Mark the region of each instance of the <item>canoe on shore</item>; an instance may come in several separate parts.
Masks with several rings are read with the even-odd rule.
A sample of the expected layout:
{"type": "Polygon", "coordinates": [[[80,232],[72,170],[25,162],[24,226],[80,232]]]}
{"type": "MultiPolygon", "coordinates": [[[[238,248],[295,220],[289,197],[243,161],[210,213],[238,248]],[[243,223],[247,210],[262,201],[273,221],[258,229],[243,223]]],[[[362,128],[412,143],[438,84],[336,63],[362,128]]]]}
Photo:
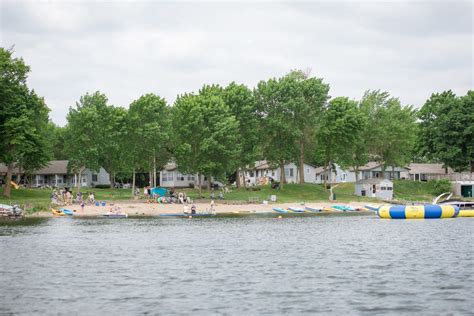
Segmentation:
{"type": "Polygon", "coordinates": [[[106,213],[102,215],[102,217],[111,218],[127,218],[128,216],[128,214],[120,213],[117,214],[113,213],[106,213]]]}
{"type": "Polygon", "coordinates": [[[163,214],[159,214],[159,216],[164,217],[186,217],[186,218],[191,216],[192,217],[211,217],[217,215],[214,213],[198,213],[194,214],[176,213],[167,213],[163,214]]]}

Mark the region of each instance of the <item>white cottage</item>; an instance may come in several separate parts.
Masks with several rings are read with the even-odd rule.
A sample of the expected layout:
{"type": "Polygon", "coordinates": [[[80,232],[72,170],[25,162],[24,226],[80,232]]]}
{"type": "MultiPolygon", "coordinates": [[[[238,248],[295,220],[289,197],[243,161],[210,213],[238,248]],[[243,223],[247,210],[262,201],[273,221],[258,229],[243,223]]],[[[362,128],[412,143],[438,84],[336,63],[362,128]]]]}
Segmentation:
{"type": "MultiPolygon", "coordinates": [[[[159,177],[160,186],[166,188],[193,187],[199,184],[198,178],[198,174],[187,174],[181,173],[178,169],[177,165],[173,162],[168,162],[165,166],[160,172],[159,177]]],[[[207,183],[207,178],[201,175],[201,185],[206,187],[207,183]]]]}
{"type": "Polygon", "coordinates": [[[372,178],[370,179],[363,179],[356,182],[355,187],[355,195],[362,196],[375,197],[384,200],[393,200],[393,182],[387,179],[382,179],[372,178]]]}
{"type": "MultiPolygon", "coordinates": [[[[106,170],[101,167],[99,171],[95,171],[87,169],[82,172],[81,179],[78,179],[78,175],[68,172],[68,160],[54,160],[49,162],[46,166],[33,172],[31,187],[43,187],[47,186],[54,187],[66,187],[75,186],[80,181],[82,187],[94,187],[97,185],[110,185],[110,177],[106,170]]],[[[17,182],[23,172],[16,167],[13,171],[13,180],[17,182]]],[[[0,164],[0,178],[6,175],[7,168],[4,164],[0,164]]]]}
{"type": "MultiPolygon", "coordinates": [[[[249,185],[260,185],[268,183],[269,179],[271,178],[277,181],[281,181],[281,170],[279,167],[275,168],[270,167],[270,166],[266,160],[256,161],[253,168],[249,168],[245,173],[245,179],[249,185]]],[[[285,174],[285,179],[287,183],[299,183],[299,171],[298,166],[294,163],[289,163],[284,166],[285,174]]],[[[315,183],[316,179],[315,167],[311,165],[304,163],[304,183],[315,183]]]]}

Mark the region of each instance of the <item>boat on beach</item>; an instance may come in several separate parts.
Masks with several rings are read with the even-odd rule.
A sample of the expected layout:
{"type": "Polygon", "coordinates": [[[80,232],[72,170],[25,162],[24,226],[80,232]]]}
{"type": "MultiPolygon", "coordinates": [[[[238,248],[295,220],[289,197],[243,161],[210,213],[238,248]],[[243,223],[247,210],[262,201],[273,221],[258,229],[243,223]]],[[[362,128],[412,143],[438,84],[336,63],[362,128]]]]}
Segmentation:
{"type": "Polygon", "coordinates": [[[106,213],[102,215],[102,217],[111,218],[127,218],[128,216],[128,214],[122,213],[106,213]]]}
{"type": "Polygon", "coordinates": [[[10,206],[12,205],[10,205],[0,204],[0,218],[19,218],[23,217],[23,210],[17,205],[10,206]]]}

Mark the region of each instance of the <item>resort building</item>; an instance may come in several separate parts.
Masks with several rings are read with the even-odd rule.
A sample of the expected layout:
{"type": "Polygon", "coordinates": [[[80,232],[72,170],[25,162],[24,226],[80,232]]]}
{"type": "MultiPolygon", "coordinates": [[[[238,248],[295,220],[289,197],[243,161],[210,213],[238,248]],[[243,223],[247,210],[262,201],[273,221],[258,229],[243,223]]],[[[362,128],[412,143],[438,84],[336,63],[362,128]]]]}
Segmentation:
{"type": "MultiPolygon", "coordinates": [[[[260,185],[268,183],[270,180],[270,178],[276,181],[280,181],[281,177],[281,168],[269,165],[269,163],[265,160],[260,161],[256,161],[253,167],[249,168],[245,171],[245,180],[247,181],[247,185],[260,185]]],[[[286,183],[299,183],[299,170],[298,166],[294,163],[289,163],[284,166],[285,177],[286,183]]],[[[316,167],[305,163],[304,166],[304,183],[316,183],[316,167]]]]}
{"type": "Polygon", "coordinates": [[[410,163],[407,168],[408,170],[406,174],[404,172],[403,177],[408,179],[416,181],[423,181],[444,179],[448,179],[454,173],[451,168],[444,168],[443,164],[437,163],[410,163]]]}
{"type": "MultiPolygon", "coordinates": [[[[192,188],[198,185],[199,183],[197,174],[187,174],[181,173],[178,169],[176,162],[168,162],[165,166],[159,173],[159,183],[161,187],[170,188],[175,188],[173,187],[179,188],[190,187],[192,188]]],[[[201,185],[205,187],[208,183],[206,177],[201,175],[201,185]]]]}
{"type": "MultiPolygon", "coordinates": [[[[97,185],[110,185],[110,178],[108,173],[101,167],[98,172],[87,169],[85,169],[81,176],[81,179],[78,179],[78,175],[68,172],[68,160],[54,160],[49,162],[46,166],[37,170],[30,174],[25,179],[25,172],[17,168],[14,168],[13,173],[12,180],[35,188],[46,187],[69,187],[76,186],[78,180],[80,181],[82,187],[94,187],[97,185]],[[31,179],[31,183],[27,183],[27,179],[31,179]]],[[[0,178],[3,184],[7,172],[7,168],[4,164],[0,164],[0,178]]]]}
{"type": "Polygon", "coordinates": [[[370,179],[364,179],[360,180],[355,183],[355,195],[362,196],[375,197],[384,200],[393,200],[393,182],[387,179],[372,178],[370,179]]]}

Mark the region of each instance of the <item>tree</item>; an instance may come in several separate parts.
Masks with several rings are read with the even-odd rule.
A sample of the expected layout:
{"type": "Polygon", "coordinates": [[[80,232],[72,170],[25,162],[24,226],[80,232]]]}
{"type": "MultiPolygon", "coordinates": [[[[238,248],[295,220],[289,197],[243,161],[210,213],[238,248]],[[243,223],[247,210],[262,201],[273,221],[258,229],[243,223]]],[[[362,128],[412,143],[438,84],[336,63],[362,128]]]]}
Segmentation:
{"type": "Polygon", "coordinates": [[[298,145],[298,141],[301,137],[301,131],[296,127],[298,124],[298,117],[295,113],[294,109],[297,103],[302,101],[295,80],[287,76],[282,78],[259,82],[254,92],[261,121],[260,128],[260,140],[262,147],[263,155],[267,160],[270,166],[279,166],[281,175],[280,180],[282,190],[285,182],[285,174],[284,165],[288,162],[297,160],[299,150],[298,145]]]}
{"type": "Polygon", "coordinates": [[[292,107],[296,123],[294,127],[298,130],[299,134],[297,145],[299,148],[298,164],[299,170],[299,184],[304,183],[304,173],[305,147],[310,146],[309,141],[314,135],[315,127],[318,123],[318,116],[320,115],[324,105],[328,99],[329,85],[324,83],[322,78],[309,77],[309,72],[304,72],[300,70],[293,70],[286,77],[293,82],[295,93],[293,97],[295,102],[291,102],[292,107]]]}
{"type": "Polygon", "coordinates": [[[57,160],[67,160],[68,158],[64,148],[66,143],[66,134],[65,136],[66,129],[65,127],[61,127],[57,125],[50,121],[47,127],[47,134],[48,142],[51,146],[52,154],[52,159],[57,160]]]}
{"type": "MultiPolygon", "coordinates": [[[[156,168],[163,166],[170,160],[170,140],[171,134],[170,109],[164,99],[154,94],[150,93],[142,96],[130,104],[127,121],[129,125],[128,145],[135,150],[129,154],[129,164],[135,175],[135,170],[141,169],[146,170],[153,170],[150,174],[150,184],[156,187],[156,168]]],[[[132,193],[134,189],[132,185],[132,193]]]]}
{"type": "Polygon", "coordinates": [[[12,176],[12,172],[15,165],[29,169],[41,167],[49,160],[48,153],[46,149],[45,132],[48,120],[48,109],[43,99],[36,95],[35,91],[30,91],[26,83],[27,76],[30,70],[21,58],[12,58],[13,51],[0,48],[0,162],[4,163],[7,167],[6,183],[3,192],[3,196],[10,197],[10,184],[12,176]]]}
{"type": "Polygon", "coordinates": [[[127,112],[124,108],[111,106],[108,106],[103,109],[105,111],[100,115],[102,118],[102,131],[101,135],[104,139],[100,143],[102,144],[100,148],[100,166],[104,168],[109,174],[111,184],[113,188],[116,181],[116,173],[125,168],[126,160],[122,158],[124,152],[129,151],[130,147],[126,148],[125,143],[128,136],[128,131],[126,127],[127,112]]]}
{"type": "Polygon", "coordinates": [[[439,93],[432,94],[419,111],[418,116],[420,120],[420,126],[418,138],[418,150],[421,155],[431,159],[438,160],[458,171],[469,170],[474,171],[474,91],[468,91],[466,95],[462,97],[457,97],[451,90],[439,93]]]}
{"type": "Polygon", "coordinates": [[[108,98],[103,94],[98,91],[92,94],[87,94],[81,97],[75,108],[70,107],[67,117],[67,123],[65,135],[66,141],[65,150],[69,158],[68,170],[69,169],[78,174],[77,183],[77,190],[80,191],[82,173],[86,168],[98,171],[100,168],[102,149],[106,141],[104,137],[103,124],[105,124],[103,115],[106,111],[108,98]]]}
{"type": "Polygon", "coordinates": [[[238,164],[237,156],[241,151],[238,139],[238,122],[228,106],[222,98],[222,89],[218,86],[203,86],[198,95],[192,94],[186,94],[178,97],[173,108],[173,128],[175,139],[175,158],[181,172],[198,174],[200,193],[201,195],[201,175],[207,176],[210,183],[211,177],[222,179],[229,173],[234,171],[238,164]]]}
{"type": "MultiPolygon", "coordinates": [[[[343,165],[352,158],[352,154],[351,149],[354,143],[359,141],[361,135],[358,131],[365,125],[365,118],[358,109],[357,101],[350,100],[346,97],[338,97],[331,100],[322,113],[320,125],[316,133],[316,141],[323,155],[325,174],[332,169],[333,164],[337,163],[343,165]]],[[[324,180],[326,184],[326,176],[324,180]]]]}
{"type": "MultiPolygon", "coordinates": [[[[239,85],[233,82],[232,82],[223,90],[222,97],[224,102],[229,108],[236,119],[239,125],[237,137],[237,146],[240,150],[240,151],[236,159],[237,170],[236,183],[237,187],[240,187],[240,173],[249,165],[253,164],[257,159],[259,154],[258,133],[258,116],[254,97],[252,91],[244,85],[239,85]]],[[[245,186],[245,176],[242,180],[245,186]]],[[[243,177],[246,172],[242,172],[243,177]]]]}

